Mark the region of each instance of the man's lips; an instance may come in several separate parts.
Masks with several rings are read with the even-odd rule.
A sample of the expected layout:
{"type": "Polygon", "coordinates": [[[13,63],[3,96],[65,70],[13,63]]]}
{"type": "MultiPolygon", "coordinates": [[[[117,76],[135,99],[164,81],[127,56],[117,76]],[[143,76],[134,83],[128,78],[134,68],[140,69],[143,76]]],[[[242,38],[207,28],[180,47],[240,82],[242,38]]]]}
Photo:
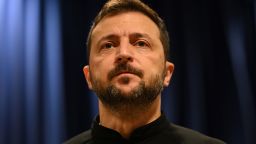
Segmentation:
{"type": "Polygon", "coordinates": [[[124,75],[122,74],[126,74],[137,75],[135,73],[124,71],[125,72],[120,72],[115,75],[115,76],[124,75]]]}

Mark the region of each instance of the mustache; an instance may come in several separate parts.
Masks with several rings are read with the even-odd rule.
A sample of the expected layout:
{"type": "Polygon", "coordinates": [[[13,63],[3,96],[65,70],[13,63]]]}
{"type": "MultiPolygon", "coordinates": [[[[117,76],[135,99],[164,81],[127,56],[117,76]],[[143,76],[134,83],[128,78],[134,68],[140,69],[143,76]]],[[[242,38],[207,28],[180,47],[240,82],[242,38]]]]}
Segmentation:
{"type": "Polygon", "coordinates": [[[108,73],[108,80],[110,80],[114,77],[124,72],[130,73],[136,75],[141,78],[143,77],[143,73],[142,70],[140,70],[136,68],[135,68],[132,66],[126,63],[121,63],[119,64],[112,70],[108,73]]]}

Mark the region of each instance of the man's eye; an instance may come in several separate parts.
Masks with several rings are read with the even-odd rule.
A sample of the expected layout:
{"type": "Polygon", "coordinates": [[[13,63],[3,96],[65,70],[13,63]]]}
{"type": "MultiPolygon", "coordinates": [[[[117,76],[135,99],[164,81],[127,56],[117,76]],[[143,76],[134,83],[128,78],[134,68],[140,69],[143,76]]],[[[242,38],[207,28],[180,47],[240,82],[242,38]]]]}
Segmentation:
{"type": "Polygon", "coordinates": [[[102,48],[109,49],[114,47],[114,44],[109,42],[107,43],[105,43],[102,47],[102,48]]]}
{"type": "Polygon", "coordinates": [[[149,46],[147,42],[143,41],[137,41],[135,44],[135,46],[140,47],[148,47],[149,46]]]}

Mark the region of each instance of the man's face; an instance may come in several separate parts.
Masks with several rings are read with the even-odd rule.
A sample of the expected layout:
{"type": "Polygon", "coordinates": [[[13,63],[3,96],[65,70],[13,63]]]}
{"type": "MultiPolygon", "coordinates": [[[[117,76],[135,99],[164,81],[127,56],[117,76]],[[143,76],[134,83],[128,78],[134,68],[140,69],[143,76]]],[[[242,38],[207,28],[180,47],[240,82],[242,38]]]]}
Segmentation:
{"type": "Polygon", "coordinates": [[[146,102],[145,98],[152,102],[157,96],[159,96],[163,86],[167,86],[169,83],[173,69],[173,65],[165,60],[164,52],[162,44],[160,40],[160,33],[158,28],[154,22],[146,16],[138,12],[126,12],[113,16],[105,17],[95,28],[92,33],[91,44],[91,49],[89,61],[89,66],[84,67],[84,72],[90,89],[94,90],[104,104],[105,98],[110,102],[116,101],[110,97],[115,97],[119,100],[124,101],[126,100],[140,104],[139,99],[146,102]],[[109,96],[111,100],[108,100],[109,96]]]}

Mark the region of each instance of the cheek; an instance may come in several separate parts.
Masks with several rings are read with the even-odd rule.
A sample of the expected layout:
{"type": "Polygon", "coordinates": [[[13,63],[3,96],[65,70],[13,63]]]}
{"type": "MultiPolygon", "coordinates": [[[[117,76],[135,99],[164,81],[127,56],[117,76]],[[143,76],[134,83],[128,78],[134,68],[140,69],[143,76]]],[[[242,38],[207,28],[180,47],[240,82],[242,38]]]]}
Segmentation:
{"type": "Polygon", "coordinates": [[[146,66],[145,69],[145,79],[148,79],[152,77],[153,76],[160,75],[161,77],[165,67],[165,62],[164,57],[161,56],[163,55],[158,54],[160,55],[156,55],[147,57],[147,61],[144,61],[146,62],[142,64],[146,66]]]}
{"type": "Polygon", "coordinates": [[[91,60],[90,61],[90,65],[92,76],[95,79],[99,80],[103,82],[106,82],[107,80],[107,75],[111,68],[111,62],[110,60],[105,58],[106,59],[100,58],[95,58],[91,60]]]}
{"type": "Polygon", "coordinates": [[[165,62],[164,55],[163,54],[159,54],[158,53],[154,54],[154,55],[149,57],[150,63],[151,61],[152,68],[156,69],[154,70],[157,71],[162,71],[162,70],[165,66],[165,62]]]}

